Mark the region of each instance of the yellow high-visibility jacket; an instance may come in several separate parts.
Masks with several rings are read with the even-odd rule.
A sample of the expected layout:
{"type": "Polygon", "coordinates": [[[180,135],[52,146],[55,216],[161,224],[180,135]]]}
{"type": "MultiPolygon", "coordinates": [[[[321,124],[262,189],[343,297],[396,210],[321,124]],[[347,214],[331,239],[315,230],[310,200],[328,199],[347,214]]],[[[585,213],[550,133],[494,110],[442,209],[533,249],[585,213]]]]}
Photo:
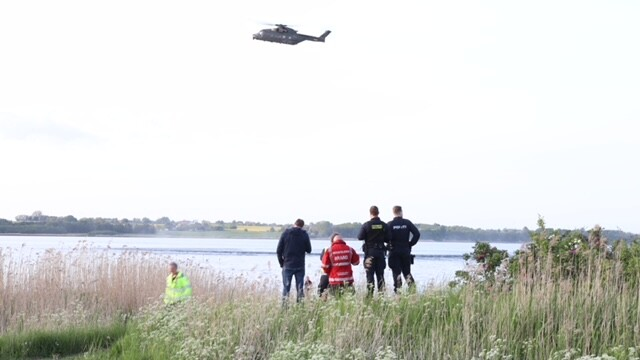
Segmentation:
{"type": "Polygon", "coordinates": [[[178,272],[177,276],[174,278],[172,274],[169,274],[166,280],[166,288],[164,300],[165,304],[173,304],[187,299],[192,296],[192,288],[191,284],[189,280],[182,272],[178,272]]]}

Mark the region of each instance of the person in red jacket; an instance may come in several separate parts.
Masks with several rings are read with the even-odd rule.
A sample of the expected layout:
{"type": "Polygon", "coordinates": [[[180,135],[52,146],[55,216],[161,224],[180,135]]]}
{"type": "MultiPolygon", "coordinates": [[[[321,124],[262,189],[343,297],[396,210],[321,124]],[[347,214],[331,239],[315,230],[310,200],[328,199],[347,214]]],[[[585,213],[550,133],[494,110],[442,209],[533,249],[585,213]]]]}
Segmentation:
{"type": "Polygon", "coordinates": [[[354,281],[353,276],[352,265],[358,265],[360,262],[360,258],[357,252],[352,247],[348,246],[340,234],[336,234],[330,247],[325,253],[322,260],[322,267],[325,273],[329,275],[329,284],[332,292],[342,289],[352,287],[354,281]]]}

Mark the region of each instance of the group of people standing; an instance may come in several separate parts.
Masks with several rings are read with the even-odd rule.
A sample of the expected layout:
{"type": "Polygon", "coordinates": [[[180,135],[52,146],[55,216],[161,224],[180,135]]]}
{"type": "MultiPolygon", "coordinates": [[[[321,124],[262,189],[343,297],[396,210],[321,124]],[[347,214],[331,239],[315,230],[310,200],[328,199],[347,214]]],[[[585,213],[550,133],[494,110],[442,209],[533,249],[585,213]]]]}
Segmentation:
{"type": "MultiPolygon", "coordinates": [[[[403,277],[409,286],[414,286],[415,282],[411,274],[411,266],[413,262],[412,248],[419,241],[420,232],[412,222],[404,218],[401,206],[393,206],[394,219],[386,224],[380,219],[378,206],[372,206],[369,211],[371,219],[363,224],[358,236],[358,240],[364,241],[362,248],[364,255],[364,266],[366,274],[368,294],[373,295],[375,288],[381,293],[385,287],[384,273],[387,263],[387,253],[389,267],[392,271],[394,282],[394,291],[398,291],[402,286],[403,277]]],[[[282,269],[283,285],[282,297],[288,298],[294,276],[295,277],[298,302],[304,297],[305,283],[305,255],[312,252],[309,234],[303,229],[304,221],[298,218],[292,228],[285,230],[280,238],[277,249],[277,258],[282,269]]],[[[331,245],[321,253],[322,269],[324,273],[320,280],[319,293],[353,291],[353,273],[352,266],[360,264],[360,257],[359,253],[348,245],[340,234],[334,233],[331,237],[331,245]]]]}
{"type": "MultiPolygon", "coordinates": [[[[378,292],[383,292],[385,288],[384,272],[386,268],[388,255],[388,264],[392,271],[394,282],[394,291],[398,292],[402,285],[403,276],[409,286],[414,286],[414,280],[411,274],[411,266],[413,262],[412,248],[419,241],[420,232],[412,222],[404,218],[401,206],[393,206],[394,219],[386,224],[380,219],[378,206],[372,206],[369,211],[371,219],[364,223],[358,235],[358,239],[364,242],[362,248],[364,255],[364,266],[366,274],[368,294],[372,296],[377,285],[378,292]]],[[[282,272],[283,286],[282,297],[288,299],[293,279],[295,277],[298,302],[305,296],[305,255],[311,253],[312,249],[309,235],[304,229],[304,220],[298,219],[291,228],[284,231],[279,240],[276,252],[282,272]]],[[[335,233],[330,237],[331,245],[321,252],[321,267],[324,273],[321,277],[318,290],[321,296],[328,292],[338,294],[353,290],[354,279],[352,266],[360,265],[360,254],[348,245],[340,234],[335,233]]],[[[186,300],[192,296],[191,283],[184,273],[178,271],[178,265],[172,261],[169,265],[169,274],[166,280],[165,303],[172,304],[186,300]]]]}

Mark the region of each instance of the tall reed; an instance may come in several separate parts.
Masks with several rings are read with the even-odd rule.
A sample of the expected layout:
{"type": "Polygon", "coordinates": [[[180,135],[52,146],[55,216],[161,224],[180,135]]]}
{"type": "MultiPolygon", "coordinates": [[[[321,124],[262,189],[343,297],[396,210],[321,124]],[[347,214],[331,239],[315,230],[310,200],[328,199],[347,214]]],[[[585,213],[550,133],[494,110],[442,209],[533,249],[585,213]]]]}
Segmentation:
{"type": "Polygon", "coordinates": [[[587,257],[579,272],[569,276],[550,261],[525,261],[516,277],[500,282],[473,282],[457,287],[435,287],[420,293],[367,299],[362,288],[353,296],[325,301],[311,295],[300,305],[282,306],[277,285],[272,282],[223,276],[208,265],[181,264],[192,280],[196,296],[192,302],[168,308],[160,302],[168,259],[136,252],[95,251],[82,245],[69,253],[47,251],[32,259],[5,250],[0,257],[2,271],[0,319],[3,332],[92,324],[106,324],[126,314],[133,314],[126,336],[115,346],[109,356],[125,359],[310,359],[422,359],[574,359],[584,355],[614,354],[615,359],[634,359],[640,339],[640,288],[635,280],[626,279],[619,253],[587,257]]]}
{"type": "MultiPolygon", "coordinates": [[[[576,359],[581,356],[611,354],[617,359],[636,359],[636,345],[640,343],[640,301],[638,284],[622,277],[622,267],[620,261],[607,259],[604,255],[590,257],[579,274],[569,277],[559,275],[559,269],[550,262],[533,263],[523,268],[516,278],[494,283],[473,282],[457,288],[432,288],[423,293],[367,300],[361,288],[357,296],[324,301],[313,298],[300,305],[283,309],[275,290],[270,293],[248,288],[221,301],[203,298],[176,309],[153,307],[144,310],[131,336],[141,335],[136,343],[141,345],[122,349],[121,356],[126,359],[128,354],[154,354],[153,358],[204,359],[375,359],[395,358],[410,359],[576,359]]],[[[234,284],[226,284],[222,289],[230,289],[234,284]]]]}
{"type": "MultiPolygon", "coordinates": [[[[168,271],[167,265],[169,258],[136,251],[117,251],[93,248],[85,241],[71,251],[47,250],[40,252],[34,252],[24,249],[0,249],[0,334],[11,331],[58,328],[62,326],[108,323],[135,312],[143,306],[157,300],[162,296],[168,271]]],[[[199,294],[213,293],[219,282],[226,281],[224,276],[207,264],[197,264],[187,261],[179,265],[187,272],[199,294]]]]}

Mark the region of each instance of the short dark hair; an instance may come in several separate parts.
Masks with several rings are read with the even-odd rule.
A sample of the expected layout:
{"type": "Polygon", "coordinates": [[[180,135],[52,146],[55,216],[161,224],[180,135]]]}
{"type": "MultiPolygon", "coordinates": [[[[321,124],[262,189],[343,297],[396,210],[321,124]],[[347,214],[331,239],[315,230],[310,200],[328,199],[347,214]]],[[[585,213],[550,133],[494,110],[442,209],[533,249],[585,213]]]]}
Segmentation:
{"type": "Polygon", "coordinates": [[[334,238],[339,235],[341,234],[339,233],[335,232],[331,235],[330,240],[332,243],[334,239],[334,238]]]}
{"type": "Polygon", "coordinates": [[[297,219],[294,224],[296,224],[294,225],[300,228],[304,227],[304,220],[300,219],[297,219]]]}
{"type": "Polygon", "coordinates": [[[176,262],[171,262],[168,264],[172,267],[175,267],[177,270],[178,266],[176,262]]]}
{"type": "Polygon", "coordinates": [[[394,214],[394,215],[398,215],[402,213],[402,207],[397,205],[395,206],[394,206],[392,210],[394,214]]]}
{"type": "Polygon", "coordinates": [[[375,206],[371,206],[369,211],[370,213],[370,215],[377,216],[379,215],[379,211],[378,207],[374,205],[375,206]]]}

